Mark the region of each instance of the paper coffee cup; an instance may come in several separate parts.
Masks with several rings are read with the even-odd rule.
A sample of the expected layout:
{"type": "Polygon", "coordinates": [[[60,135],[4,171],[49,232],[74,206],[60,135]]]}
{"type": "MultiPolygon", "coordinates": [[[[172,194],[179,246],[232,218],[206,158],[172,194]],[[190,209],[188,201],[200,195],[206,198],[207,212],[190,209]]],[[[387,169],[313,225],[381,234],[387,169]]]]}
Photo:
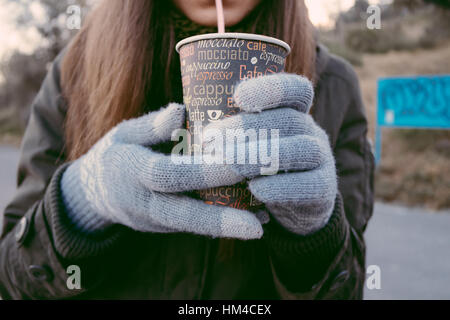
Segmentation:
{"type": "MultiPolygon", "coordinates": [[[[187,121],[186,126],[190,134],[190,140],[191,152],[201,152],[202,146],[196,142],[201,141],[200,137],[203,127],[210,123],[237,114],[241,110],[235,104],[232,98],[235,86],[239,81],[247,79],[284,71],[286,59],[290,51],[289,45],[282,41],[275,38],[255,34],[237,33],[216,33],[195,36],[187,38],[177,43],[176,49],[180,56],[184,103],[187,111],[187,121]]],[[[201,199],[210,204],[228,206],[240,209],[247,209],[261,204],[252,197],[245,181],[236,185],[198,191],[201,199]]]]}

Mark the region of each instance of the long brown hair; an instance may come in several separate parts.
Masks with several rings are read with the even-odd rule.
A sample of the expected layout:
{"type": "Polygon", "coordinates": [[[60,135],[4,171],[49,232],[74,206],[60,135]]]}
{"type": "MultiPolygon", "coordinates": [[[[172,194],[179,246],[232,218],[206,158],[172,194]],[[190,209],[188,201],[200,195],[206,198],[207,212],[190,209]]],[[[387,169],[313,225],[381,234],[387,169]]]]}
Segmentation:
{"type": "MultiPolygon", "coordinates": [[[[62,62],[61,83],[64,97],[69,105],[65,125],[65,136],[67,160],[74,160],[82,155],[111,128],[123,120],[135,117],[173,101],[182,103],[181,80],[175,75],[179,74],[179,58],[174,49],[176,42],[173,25],[167,19],[169,10],[174,10],[170,1],[146,0],[110,0],[100,2],[87,18],[83,27],[72,41],[62,62]]],[[[249,32],[264,34],[284,40],[293,49],[287,60],[286,71],[304,75],[313,80],[315,68],[315,44],[312,27],[308,15],[304,0],[262,0],[252,14],[253,27],[249,32]]]]}

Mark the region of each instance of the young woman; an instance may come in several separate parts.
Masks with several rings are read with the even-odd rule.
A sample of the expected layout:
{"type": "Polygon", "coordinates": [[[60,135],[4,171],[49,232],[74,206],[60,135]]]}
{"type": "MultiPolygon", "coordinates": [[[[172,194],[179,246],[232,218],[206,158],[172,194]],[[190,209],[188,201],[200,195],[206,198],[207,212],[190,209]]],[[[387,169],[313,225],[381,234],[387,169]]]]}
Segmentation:
{"type": "Polygon", "coordinates": [[[282,39],[292,47],[285,73],[243,81],[235,88],[235,99],[243,112],[218,122],[217,126],[280,130],[280,171],[276,175],[260,176],[254,167],[231,165],[174,165],[168,153],[172,132],[185,124],[185,110],[182,100],[179,58],[174,48],[177,41],[191,35],[216,32],[214,0],[133,1],[109,0],[100,3],[93,11],[76,37],[54,62],[33,104],[21,151],[17,195],[5,210],[0,247],[0,295],[5,299],[125,298],[162,299],[361,299],[365,275],[365,248],[363,232],[372,213],[373,201],[373,156],[366,136],[367,123],[356,76],[349,64],[329,54],[324,47],[316,43],[304,2],[296,0],[256,0],[224,1],[227,31],[257,33],[282,39]],[[192,196],[192,190],[235,184],[248,179],[250,192],[263,203],[268,222],[248,211],[208,205],[192,196]],[[81,289],[69,275],[76,269],[81,270],[81,289]]]}

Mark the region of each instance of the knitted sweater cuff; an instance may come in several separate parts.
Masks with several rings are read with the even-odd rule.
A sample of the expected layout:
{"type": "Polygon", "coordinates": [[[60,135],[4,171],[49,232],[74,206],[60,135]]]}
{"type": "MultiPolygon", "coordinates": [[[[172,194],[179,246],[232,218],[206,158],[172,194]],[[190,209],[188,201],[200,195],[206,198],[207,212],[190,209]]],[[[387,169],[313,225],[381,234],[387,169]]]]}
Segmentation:
{"type": "Polygon", "coordinates": [[[331,263],[342,247],[348,231],[348,224],[346,220],[341,196],[338,191],[335,203],[335,207],[328,223],[321,229],[312,234],[304,236],[295,234],[287,230],[280,225],[273,219],[265,227],[264,237],[273,254],[278,261],[291,264],[299,263],[305,272],[316,269],[320,266],[326,267],[328,263],[331,263]]]}
{"type": "Polygon", "coordinates": [[[127,229],[120,225],[114,225],[107,229],[101,232],[91,233],[84,232],[75,226],[73,221],[68,216],[63,202],[60,184],[64,172],[70,164],[66,163],[57,169],[48,186],[44,199],[45,215],[52,232],[54,245],[59,254],[64,258],[69,259],[80,259],[97,256],[105,252],[114,245],[127,229]]]}

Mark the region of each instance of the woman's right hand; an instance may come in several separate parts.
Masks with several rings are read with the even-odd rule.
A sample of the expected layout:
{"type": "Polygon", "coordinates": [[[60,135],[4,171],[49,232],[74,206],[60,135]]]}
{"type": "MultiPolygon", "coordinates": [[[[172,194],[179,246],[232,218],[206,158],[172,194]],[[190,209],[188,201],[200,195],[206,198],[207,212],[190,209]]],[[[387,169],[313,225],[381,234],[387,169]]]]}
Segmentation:
{"type": "Polygon", "coordinates": [[[104,229],[112,224],[121,224],[142,232],[186,232],[215,237],[246,239],[262,238],[263,230],[260,222],[255,215],[247,211],[205,204],[203,201],[194,199],[176,192],[205,189],[225,185],[232,185],[246,178],[225,165],[189,164],[179,164],[188,162],[172,161],[172,155],[167,155],[154,151],[150,147],[163,142],[170,141],[173,132],[183,127],[186,111],[183,105],[172,103],[166,107],[138,118],[125,121],[113,128],[84,155],[68,166],[61,180],[62,194],[67,213],[76,226],[86,232],[94,232],[104,229]]]}

